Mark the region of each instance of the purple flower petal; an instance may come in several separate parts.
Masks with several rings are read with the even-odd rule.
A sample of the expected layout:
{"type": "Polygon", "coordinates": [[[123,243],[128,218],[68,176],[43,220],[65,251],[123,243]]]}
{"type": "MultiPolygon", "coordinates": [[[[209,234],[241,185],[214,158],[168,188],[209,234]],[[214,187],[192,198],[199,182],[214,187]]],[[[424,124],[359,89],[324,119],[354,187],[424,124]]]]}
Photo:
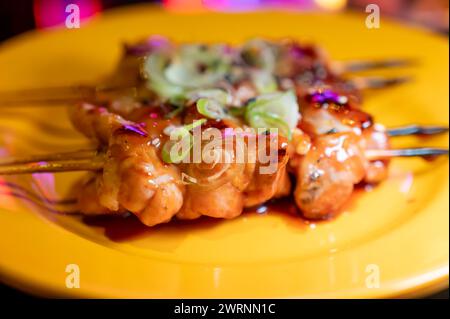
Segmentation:
{"type": "Polygon", "coordinates": [[[147,132],[146,132],[140,127],[136,125],[132,125],[126,124],[124,126],[123,124],[122,130],[126,132],[130,132],[135,133],[141,136],[145,136],[144,137],[148,136],[147,132]]]}

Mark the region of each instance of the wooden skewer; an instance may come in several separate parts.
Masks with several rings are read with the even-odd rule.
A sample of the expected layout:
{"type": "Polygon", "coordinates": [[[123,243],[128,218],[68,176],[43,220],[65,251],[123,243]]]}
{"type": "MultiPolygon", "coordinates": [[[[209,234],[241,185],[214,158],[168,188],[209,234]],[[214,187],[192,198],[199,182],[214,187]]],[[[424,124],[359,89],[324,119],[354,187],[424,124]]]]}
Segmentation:
{"type": "MultiPolygon", "coordinates": [[[[136,94],[136,87],[117,87],[97,86],[73,85],[71,86],[53,87],[43,88],[27,89],[9,92],[0,92],[0,106],[21,105],[46,105],[50,106],[55,105],[59,106],[63,104],[83,100],[96,100],[107,97],[109,94],[123,90],[133,90],[132,94],[136,94]]],[[[351,61],[343,62],[336,62],[332,64],[332,68],[336,73],[340,74],[353,72],[372,69],[397,67],[412,64],[412,60],[404,59],[390,59],[386,60],[351,61]]],[[[352,85],[359,89],[382,88],[402,83],[409,79],[405,77],[386,78],[384,77],[360,77],[350,81],[352,85]]]]}
{"type": "Polygon", "coordinates": [[[450,154],[448,149],[434,148],[423,147],[425,148],[415,148],[395,149],[373,150],[366,150],[365,153],[366,157],[370,160],[376,160],[387,159],[395,157],[421,157],[427,159],[433,158],[439,156],[446,155],[450,154]]]}
{"type": "MultiPolygon", "coordinates": [[[[73,103],[79,101],[96,101],[111,98],[112,94],[116,95],[121,92],[130,94],[133,96],[137,96],[136,87],[112,87],[78,86],[70,87],[39,88],[22,90],[11,92],[0,92],[0,107],[15,106],[30,106],[34,105],[47,106],[62,106],[67,103],[73,103]]],[[[400,77],[373,77],[359,77],[353,78],[348,81],[349,85],[359,90],[372,89],[380,89],[399,84],[404,83],[412,79],[406,76],[400,77]]]]}
{"type": "Polygon", "coordinates": [[[359,77],[351,79],[350,84],[354,86],[357,90],[376,89],[380,89],[400,84],[411,81],[413,79],[409,76],[389,77],[381,77],[374,76],[370,77],[359,77]]]}
{"type": "Polygon", "coordinates": [[[93,158],[97,154],[97,150],[78,150],[80,151],[75,151],[59,153],[52,154],[34,155],[27,156],[21,157],[12,157],[0,158],[0,166],[10,165],[14,165],[26,163],[40,162],[45,161],[45,162],[58,160],[62,161],[67,159],[74,160],[86,159],[93,158]]]}
{"type": "MultiPolygon", "coordinates": [[[[50,161],[37,161],[27,162],[23,159],[16,160],[10,159],[3,160],[3,163],[8,163],[8,165],[0,165],[0,175],[10,175],[36,173],[60,172],[77,171],[95,171],[102,170],[104,163],[104,154],[98,154],[89,158],[75,159],[68,158],[68,153],[62,153],[60,154],[51,154],[46,156],[46,158],[58,158],[58,160],[50,161]]],[[[395,157],[420,157],[428,159],[443,155],[449,155],[449,149],[431,148],[409,148],[407,149],[368,150],[364,151],[366,156],[369,160],[378,160],[387,159],[395,157]]],[[[38,158],[33,156],[33,159],[38,158]]]]}
{"type": "Polygon", "coordinates": [[[406,126],[399,127],[393,128],[391,128],[386,131],[389,136],[398,136],[419,135],[434,135],[446,133],[449,131],[449,127],[445,126],[428,126],[412,125],[408,125],[406,126]]]}
{"type": "Polygon", "coordinates": [[[102,170],[104,163],[104,154],[91,150],[86,150],[78,153],[76,152],[69,152],[50,154],[46,155],[28,156],[20,158],[17,157],[5,158],[1,160],[0,171],[0,175],[9,175],[35,173],[56,172],[79,171],[91,171],[102,170]]]}
{"type": "Polygon", "coordinates": [[[25,104],[29,103],[32,104],[38,104],[42,103],[49,104],[73,101],[92,98],[95,94],[95,87],[85,86],[69,86],[65,87],[52,87],[44,88],[26,89],[8,92],[0,92],[0,105],[25,104]]]}
{"type": "Polygon", "coordinates": [[[103,161],[97,160],[75,160],[69,161],[39,162],[37,162],[22,164],[6,166],[0,166],[0,175],[15,175],[19,174],[40,173],[57,172],[80,171],[95,171],[103,169],[103,161]]]}
{"type": "Polygon", "coordinates": [[[417,64],[417,60],[401,58],[397,59],[393,59],[377,60],[356,60],[348,61],[332,62],[332,68],[339,74],[363,71],[375,69],[400,67],[412,65],[417,64]]]}
{"type": "Polygon", "coordinates": [[[75,86],[41,88],[27,89],[9,92],[0,92],[0,107],[11,106],[11,105],[18,106],[40,105],[57,106],[61,106],[62,104],[85,100],[97,100],[106,99],[112,95],[110,94],[126,93],[135,96],[136,94],[136,87],[117,87],[93,86],[73,85],[75,86]]]}

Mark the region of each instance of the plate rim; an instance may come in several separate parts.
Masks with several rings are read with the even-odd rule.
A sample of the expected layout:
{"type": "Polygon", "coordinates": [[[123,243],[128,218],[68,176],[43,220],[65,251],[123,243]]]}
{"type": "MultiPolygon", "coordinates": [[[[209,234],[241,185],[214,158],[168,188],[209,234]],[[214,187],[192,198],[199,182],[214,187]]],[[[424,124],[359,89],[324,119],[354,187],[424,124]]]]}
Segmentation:
{"type": "MultiPolygon", "coordinates": [[[[368,294],[374,297],[381,298],[390,297],[399,298],[397,297],[421,296],[420,289],[425,288],[434,291],[439,288],[448,287],[448,270],[449,266],[448,259],[448,251],[447,254],[447,261],[437,267],[428,270],[426,274],[432,273],[432,280],[413,280],[414,284],[407,285],[400,291],[394,287],[400,285],[405,279],[399,279],[391,284],[391,293],[386,292],[385,294],[377,296],[376,294],[368,294]]],[[[60,290],[55,290],[48,287],[41,286],[42,283],[36,282],[28,283],[30,288],[33,287],[33,291],[28,291],[26,282],[20,281],[25,277],[16,277],[17,273],[3,266],[0,260],[0,280],[5,282],[7,284],[22,290],[23,289],[32,294],[41,288],[48,291],[53,296],[81,297],[75,289],[66,289],[62,287],[60,290]]],[[[12,46],[17,42],[26,41],[28,37],[34,37],[36,33],[35,30],[24,34],[19,37],[8,40],[0,45],[0,50],[6,50],[11,44],[12,46]]],[[[448,190],[448,180],[445,188],[443,189],[447,192],[448,190]]],[[[442,189],[437,196],[441,197],[443,193],[442,189]]],[[[141,5],[133,6],[138,10],[141,5]]],[[[448,208],[448,196],[447,198],[447,210],[448,208]]],[[[317,295],[312,298],[319,298],[317,295]]],[[[421,210],[425,210],[428,208],[426,207],[421,210]]],[[[42,295],[48,295],[46,292],[42,295]]],[[[290,298],[299,298],[294,296],[290,298]]],[[[98,245],[97,243],[93,243],[94,245],[98,245]]],[[[351,295],[354,293],[350,293],[347,295],[351,295]]],[[[95,297],[94,295],[87,297],[95,297]]],[[[87,239],[81,238],[83,240],[87,239]]]]}

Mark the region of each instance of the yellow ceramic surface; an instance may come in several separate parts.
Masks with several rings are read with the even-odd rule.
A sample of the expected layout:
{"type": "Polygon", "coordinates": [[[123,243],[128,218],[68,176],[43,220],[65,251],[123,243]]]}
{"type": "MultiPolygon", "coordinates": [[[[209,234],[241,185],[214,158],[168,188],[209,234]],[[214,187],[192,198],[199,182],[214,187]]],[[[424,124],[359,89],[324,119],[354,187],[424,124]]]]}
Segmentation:
{"type": "MultiPolygon", "coordinates": [[[[283,212],[268,214],[245,214],[236,220],[177,223],[146,229],[127,221],[116,221],[116,225],[53,213],[17,195],[23,195],[25,190],[17,185],[48,198],[65,198],[72,183],[80,173],[0,178],[0,279],[6,283],[32,293],[53,296],[98,297],[282,297],[390,297],[423,295],[448,286],[449,248],[449,178],[447,158],[431,163],[416,159],[395,159],[392,164],[389,179],[371,191],[358,195],[336,220],[309,225],[283,212]],[[66,289],[66,267],[74,263],[80,268],[80,288],[66,289]],[[373,279],[377,274],[380,280],[379,288],[373,279]]],[[[421,62],[413,67],[388,71],[382,74],[409,74],[414,76],[414,82],[383,91],[367,94],[365,108],[376,116],[377,121],[392,126],[408,123],[426,123],[447,124],[449,113],[448,40],[426,31],[391,22],[381,17],[381,29],[366,29],[364,15],[271,13],[176,15],[148,6],[138,6],[111,12],[82,25],[81,29],[33,32],[8,41],[0,47],[0,90],[96,81],[113,68],[119,56],[121,43],[152,34],[162,34],[179,41],[223,41],[238,43],[252,36],[289,37],[314,41],[325,47],[334,59],[409,57],[421,62]]],[[[1,153],[23,154],[85,148],[86,140],[71,129],[65,111],[57,107],[0,109],[1,153]]],[[[423,145],[448,146],[448,135],[430,139],[400,138],[394,144],[416,146],[423,145]]],[[[67,209],[67,205],[58,205],[57,209],[67,209]]],[[[53,208],[54,204],[42,204],[53,208]]]]}

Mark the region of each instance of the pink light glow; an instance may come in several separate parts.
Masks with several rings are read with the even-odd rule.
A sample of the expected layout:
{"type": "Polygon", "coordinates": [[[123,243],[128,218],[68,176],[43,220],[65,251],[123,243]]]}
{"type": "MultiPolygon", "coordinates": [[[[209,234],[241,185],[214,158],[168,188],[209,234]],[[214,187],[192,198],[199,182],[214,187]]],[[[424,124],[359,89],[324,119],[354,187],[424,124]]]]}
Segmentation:
{"type": "Polygon", "coordinates": [[[163,0],[163,3],[166,8],[170,10],[180,11],[185,12],[192,12],[203,11],[207,8],[204,4],[204,0],[163,0]]]}
{"type": "MultiPolygon", "coordinates": [[[[277,9],[300,10],[313,10],[322,8],[317,2],[320,0],[163,0],[164,6],[168,9],[184,12],[201,11],[206,11],[210,10],[217,11],[249,11],[261,9],[277,9]]],[[[338,0],[328,0],[330,2],[340,1],[338,0]]],[[[342,2],[347,0],[339,0],[342,2]]],[[[327,0],[321,0],[322,2],[327,0]]]]}
{"type": "Polygon", "coordinates": [[[235,11],[244,10],[250,10],[255,9],[261,6],[264,2],[265,1],[259,0],[204,0],[204,5],[209,8],[216,10],[231,10],[235,11]]]}
{"type": "Polygon", "coordinates": [[[78,5],[80,9],[80,20],[82,21],[99,13],[102,9],[100,0],[34,0],[34,14],[37,28],[44,28],[61,25],[64,25],[66,19],[69,13],[66,13],[66,7],[70,4],[78,5]]]}

